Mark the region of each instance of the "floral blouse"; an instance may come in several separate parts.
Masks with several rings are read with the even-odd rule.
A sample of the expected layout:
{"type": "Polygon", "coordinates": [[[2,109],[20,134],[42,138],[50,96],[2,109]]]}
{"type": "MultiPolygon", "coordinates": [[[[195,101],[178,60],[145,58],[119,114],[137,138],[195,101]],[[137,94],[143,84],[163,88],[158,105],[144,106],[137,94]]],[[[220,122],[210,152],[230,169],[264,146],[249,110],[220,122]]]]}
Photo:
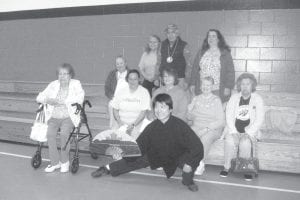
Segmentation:
{"type": "Polygon", "coordinates": [[[214,80],[214,84],[212,88],[213,91],[221,89],[220,88],[220,72],[221,68],[220,59],[220,51],[216,50],[218,51],[207,50],[202,57],[199,63],[200,69],[201,69],[200,74],[200,80],[201,80],[205,77],[209,76],[213,78],[214,80]]]}

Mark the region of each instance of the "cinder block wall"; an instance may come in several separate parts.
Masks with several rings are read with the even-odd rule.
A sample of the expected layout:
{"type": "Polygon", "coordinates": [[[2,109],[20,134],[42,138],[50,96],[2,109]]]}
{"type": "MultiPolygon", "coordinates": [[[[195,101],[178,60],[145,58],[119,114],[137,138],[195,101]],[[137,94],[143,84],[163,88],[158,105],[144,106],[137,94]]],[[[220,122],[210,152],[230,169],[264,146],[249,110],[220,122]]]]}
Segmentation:
{"type": "Polygon", "coordinates": [[[166,38],[163,31],[167,24],[174,23],[180,27],[182,38],[188,42],[194,55],[202,43],[208,28],[218,28],[224,35],[226,40],[231,47],[237,76],[246,71],[254,73],[258,80],[260,90],[290,92],[300,93],[300,9],[279,9],[277,10],[255,10],[221,11],[172,12],[131,14],[121,14],[86,16],[14,20],[0,21],[0,80],[47,81],[55,79],[55,69],[61,62],[68,62],[74,65],[77,74],[77,78],[86,83],[103,83],[108,72],[113,68],[114,58],[117,54],[124,54],[128,61],[129,67],[136,68],[149,34],[158,34],[162,39],[166,38]]]}

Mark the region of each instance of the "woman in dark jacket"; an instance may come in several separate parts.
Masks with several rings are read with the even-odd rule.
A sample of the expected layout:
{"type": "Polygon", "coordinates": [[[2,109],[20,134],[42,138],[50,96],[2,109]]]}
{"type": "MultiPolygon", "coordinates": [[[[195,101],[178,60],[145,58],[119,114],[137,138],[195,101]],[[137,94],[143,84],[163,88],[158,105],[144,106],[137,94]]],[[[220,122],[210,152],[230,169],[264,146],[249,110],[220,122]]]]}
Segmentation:
{"type": "Polygon", "coordinates": [[[115,65],[116,69],[114,69],[109,73],[107,78],[105,82],[105,93],[106,97],[110,100],[108,104],[108,108],[110,119],[110,128],[112,128],[115,122],[113,117],[112,110],[111,101],[115,95],[118,91],[123,89],[124,87],[128,86],[128,84],[125,78],[126,78],[127,73],[128,69],[127,64],[125,59],[122,55],[118,55],[116,58],[115,65]]]}
{"type": "Polygon", "coordinates": [[[225,102],[229,100],[231,94],[231,90],[234,88],[235,78],[235,74],[233,62],[229,47],[226,43],[223,36],[218,30],[214,29],[210,29],[207,33],[207,35],[203,43],[202,48],[198,52],[195,58],[192,70],[191,77],[189,84],[192,93],[196,95],[200,95],[200,79],[209,76],[213,77],[214,81],[213,89],[213,93],[221,97],[222,102],[225,102]]]}
{"type": "Polygon", "coordinates": [[[106,97],[110,100],[113,98],[117,88],[118,90],[120,86],[121,88],[123,84],[126,83],[125,76],[126,78],[128,68],[127,65],[125,58],[121,55],[119,55],[116,57],[115,66],[116,68],[111,71],[110,72],[105,82],[105,93],[106,97]]]}

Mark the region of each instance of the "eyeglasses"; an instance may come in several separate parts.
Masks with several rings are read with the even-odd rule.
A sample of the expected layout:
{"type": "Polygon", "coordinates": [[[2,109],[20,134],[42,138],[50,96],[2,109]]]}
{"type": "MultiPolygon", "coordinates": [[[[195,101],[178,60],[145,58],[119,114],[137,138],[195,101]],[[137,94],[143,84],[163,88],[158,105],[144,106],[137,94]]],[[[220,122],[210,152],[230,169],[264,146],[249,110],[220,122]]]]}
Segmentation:
{"type": "Polygon", "coordinates": [[[65,76],[70,74],[68,73],[60,73],[57,75],[61,76],[65,76]]]}

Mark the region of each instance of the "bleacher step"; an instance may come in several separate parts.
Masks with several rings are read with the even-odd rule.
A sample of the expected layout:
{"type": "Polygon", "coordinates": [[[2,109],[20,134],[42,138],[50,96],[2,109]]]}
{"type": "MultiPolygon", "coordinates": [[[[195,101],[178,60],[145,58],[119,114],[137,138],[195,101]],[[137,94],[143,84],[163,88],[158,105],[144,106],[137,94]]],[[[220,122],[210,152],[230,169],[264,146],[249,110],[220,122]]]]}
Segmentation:
{"type": "MultiPolygon", "coordinates": [[[[294,173],[300,173],[300,143],[296,141],[286,140],[288,141],[276,140],[266,140],[268,139],[257,142],[257,156],[259,160],[260,170],[276,171],[294,173]]],[[[208,155],[206,162],[207,164],[220,165],[224,165],[224,140],[218,139],[212,146],[208,155]]]]}

